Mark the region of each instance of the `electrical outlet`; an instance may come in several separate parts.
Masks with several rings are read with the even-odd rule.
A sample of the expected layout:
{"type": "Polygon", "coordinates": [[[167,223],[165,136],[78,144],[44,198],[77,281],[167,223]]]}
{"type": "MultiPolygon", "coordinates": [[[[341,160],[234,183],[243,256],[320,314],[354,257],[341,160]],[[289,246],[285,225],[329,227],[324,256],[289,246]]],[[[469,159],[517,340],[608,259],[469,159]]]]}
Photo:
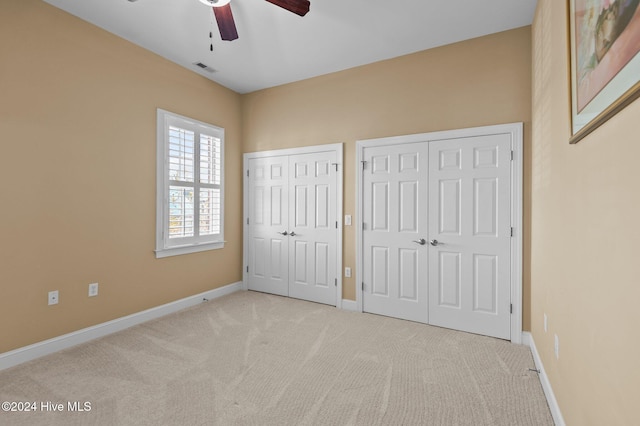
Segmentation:
{"type": "Polygon", "coordinates": [[[554,350],[556,358],[557,359],[559,359],[559,339],[557,334],[555,334],[554,337],[554,350]]]}
{"type": "Polygon", "coordinates": [[[548,330],[548,320],[546,312],[544,315],[544,331],[547,332],[548,330]]]}
{"type": "Polygon", "coordinates": [[[97,283],[90,283],[88,287],[88,296],[90,297],[94,297],[98,295],[98,290],[99,284],[97,283]]]}
{"type": "Polygon", "coordinates": [[[59,300],[59,291],[57,290],[53,291],[48,292],[48,305],[54,305],[58,304],[59,300]]]}
{"type": "Polygon", "coordinates": [[[345,276],[346,278],[350,278],[351,276],[351,268],[349,267],[345,267],[345,276]]]}
{"type": "Polygon", "coordinates": [[[352,216],[350,215],[345,215],[345,225],[347,226],[351,226],[352,224],[352,216]]]}

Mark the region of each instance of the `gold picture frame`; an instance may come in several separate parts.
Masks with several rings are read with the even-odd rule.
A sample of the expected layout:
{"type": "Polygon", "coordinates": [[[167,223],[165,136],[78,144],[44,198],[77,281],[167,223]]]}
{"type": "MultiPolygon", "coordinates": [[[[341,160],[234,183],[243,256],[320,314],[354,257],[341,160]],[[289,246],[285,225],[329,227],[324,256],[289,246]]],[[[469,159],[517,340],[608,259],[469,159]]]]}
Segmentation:
{"type": "Polygon", "coordinates": [[[570,86],[571,90],[571,134],[570,143],[575,144],[592,132],[640,96],[640,0],[568,0],[570,60],[571,64],[570,86]]]}

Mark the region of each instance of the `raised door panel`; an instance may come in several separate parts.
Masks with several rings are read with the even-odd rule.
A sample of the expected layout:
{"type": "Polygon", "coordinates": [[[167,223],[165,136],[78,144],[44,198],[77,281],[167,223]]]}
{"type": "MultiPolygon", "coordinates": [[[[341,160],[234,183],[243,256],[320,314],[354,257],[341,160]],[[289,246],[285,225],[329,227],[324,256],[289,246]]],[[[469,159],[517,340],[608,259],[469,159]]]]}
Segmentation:
{"type": "Polygon", "coordinates": [[[418,249],[408,249],[404,248],[399,250],[399,293],[398,297],[403,300],[416,302],[418,300],[419,288],[418,278],[419,279],[418,249]]]}
{"type": "Polygon", "coordinates": [[[378,296],[389,297],[389,247],[383,247],[371,246],[371,260],[369,263],[369,267],[372,271],[370,280],[371,286],[371,293],[378,296]]]}
{"type": "Polygon", "coordinates": [[[432,302],[440,307],[446,307],[452,309],[461,309],[461,253],[457,252],[444,251],[440,251],[439,255],[437,283],[434,283],[437,288],[437,298],[432,302]]]}
{"type": "Polygon", "coordinates": [[[437,211],[440,235],[459,236],[461,233],[461,222],[462,218],[461,203],[461,179],[441,179],[439,183],[438,193],[439,203],[435,204],[437,207],[437,211]]]}
{"type": "Polygon", "coordinates": [[[474,179],[473,184],[474,184],[473,205],[473,231],[475,236],[497,237],[498,227],[498,209],[499,205],[498,194],[498,179],[494,177],[486,178],[474,179]]]}

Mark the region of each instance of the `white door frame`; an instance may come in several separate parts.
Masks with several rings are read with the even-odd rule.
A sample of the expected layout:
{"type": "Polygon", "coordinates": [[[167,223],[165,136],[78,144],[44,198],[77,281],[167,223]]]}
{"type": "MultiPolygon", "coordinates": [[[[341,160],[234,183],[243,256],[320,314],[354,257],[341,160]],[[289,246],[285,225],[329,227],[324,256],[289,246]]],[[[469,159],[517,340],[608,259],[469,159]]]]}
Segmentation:
{"type": "Polygon", "coordinates": [[[337,197],[336,204],[337,210],[336,214],[338,226],[337,228],[336,267],[337,286],[336,287],[336,308],[342,308],[342,268],[343,226],[342,220],[343,212],[343,143],[337,143],[335,144],[330,144],[296,148],[283,149],[246,153],[243,156],[243,281],[242,286],[244,290],[248,290],[248,278],[247,274],[248,262],[248,227],[249,213],[248,209],[249,203],[249,183],[247,178],[249,167],[249,162],[251,159],[277,156],[286,156],[300,154],[308,154],[331,151],[335,152],[337,161],[337,186],[336,190],[337,197]]]}
{"type": "Polygon", "coordinates": [[[511,343],[522,344],[522,265],[523,209],[523,123],[510,123],[505,124],[443,131],[391,137],[363,140],[356,141],[356,265],[356,299],[357,311],[362,312],[363,308],[362,281],[363,277],[363,234],[362,230],[363,194],[362,162],[364,158],[364,150],[368,147],[422,142],[499,134],[509,134],[511,138],[513,154],[513,160],[511,164],[511,186],[512,190],[511,203],[511,222],[514,234],[511,240],[511,301],[513,308],[511,318],[511,343]]]}

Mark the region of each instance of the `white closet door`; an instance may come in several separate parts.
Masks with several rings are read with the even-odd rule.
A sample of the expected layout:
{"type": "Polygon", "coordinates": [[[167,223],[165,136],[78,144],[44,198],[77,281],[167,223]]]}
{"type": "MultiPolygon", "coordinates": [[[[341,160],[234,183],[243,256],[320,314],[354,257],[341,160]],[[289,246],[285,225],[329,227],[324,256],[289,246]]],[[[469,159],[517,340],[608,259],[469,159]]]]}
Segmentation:
{"type": "Polygon", "coordinates": [[[248,240],[248,289],[282,295],[288,295],[288,274],[289,237],[283,233],[288,232],[289,217],[289,183],[288,178],[289,160],[288,156],[254,158],[249,161],[249,194],[248,198],[250,222],[248,240]]]}
{"type": "Polygon", "coordinates": [[[511,143],[509,134],[500,134],[429,142],[429,240],[429,324],[506,339],[510,338],[510,296],[511,180],[511,143]]]}
{"type": "Polygon", "coordinates": [[[303,299],[335,306],[337,301],[337,280],[339,271],[338,246],[339,237],[338,220],[338,174],[336,167],[338,152],[334,150],[313,153],[257,156],[248,160],[248,188],[247,265],[247,289],[303,299]]]}
{"type": "Polygon", "coordinates": [[[427,323],[427,279],[428,245],[424,245],[427,237],[427,207],[428,143],[424,142],[364,148],[365,162],[363,188],[363,250],[364,268],[363,311],[427,323]]]}
{"type": "Polygon", "coordinates": [[[289,296],[321,303],[336,305],[337,256],[337,210],[336,205],[337,171],[335,170],[336,152],[320,152],[320,153],[292,155],[289,160],[289,231],[289,296]]]}

